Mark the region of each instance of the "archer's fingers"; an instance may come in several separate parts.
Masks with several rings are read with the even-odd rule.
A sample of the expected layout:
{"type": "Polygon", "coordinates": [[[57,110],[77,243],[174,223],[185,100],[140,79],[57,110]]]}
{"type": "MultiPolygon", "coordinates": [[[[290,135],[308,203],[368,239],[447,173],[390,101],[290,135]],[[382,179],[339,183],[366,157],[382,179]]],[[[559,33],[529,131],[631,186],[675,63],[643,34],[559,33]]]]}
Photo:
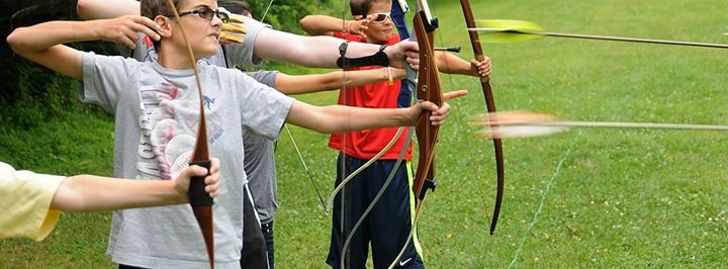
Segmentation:
{"type": "Polygon", "coordinates": [[[205,168],[197,165],[190,165],[188,168],[183,171],[184,176],[191,178],[197,176],[206,176],[208,172],[209,171],[205,168]]]}
{"type": "Polygon", "coordinates": [[[412,69],[417,70],[419,69],[419,54],[415,52],[407,52],[406,54],[406,58],[407,62],[410,66],[412,69]]]}
{"type": "Polygon", "coordinates": [[[421,109],[423,111],[429,111],[434,113],[435,112],[439,109],[440,109],[437,105],[429,101],[421,101],[423,102],[418,102],[417,104],[421,109]]]}
{"type": "Polygon", "coordinates": [[[447,101],[455,99],[466,95],[469,93],[468,90],[458,90],[454,91],[448,92],[442,94],[442,97],[443,101],[447,101]]]}
{"type": "Polygon", "coordinates": [[[157,41],[161,39],[161,36],[157,32],[161,28],[155,22],[150,19],[146,17],[138,17],[134,19],[135,24],[130,27],[137,32],[142,32],[154,40],[157,41]]]}
{"type": "Polygon", "coordinates": [[[433,126],[438,126],[444,124],[449,115],[449,111],[451,110],[451,106],[446,102],[436,111],[432,112],[432,113],[429,119],[431,122],[433,126]]]}
{"type": "Polygon", "coordinates": [[[136,47],[136,40],[137,34],[132,31],[122,31],[122,36],[115,42],[118,42],[125,46],[130,47],[128,48],[135,49],[136,47]]]}
{"type": "Polygon", "coordinates": [[[220,162],[218,158],[211,158],[211,163],[210,174],[215,174],[219,172],[220,164],[220,162]]]}
{"type": "Polygon", "coordinates": [[[219,174],[212,174],[214,175],[207,176],[205,179],[205,191],[212,197],[217,197],[219,194],[219,185],[220,183],[219,178],[219,174]]]}
{"type": "Polygon", "coordinates": [[[490,71],[491,67],[489,58],[485,58],[485,60],[483,61],[479,61],[475,60],[475,59],[471,60],[471,65],[475,72],[477,72],[478,76],[484,77],[490,75],[490,71]]]}

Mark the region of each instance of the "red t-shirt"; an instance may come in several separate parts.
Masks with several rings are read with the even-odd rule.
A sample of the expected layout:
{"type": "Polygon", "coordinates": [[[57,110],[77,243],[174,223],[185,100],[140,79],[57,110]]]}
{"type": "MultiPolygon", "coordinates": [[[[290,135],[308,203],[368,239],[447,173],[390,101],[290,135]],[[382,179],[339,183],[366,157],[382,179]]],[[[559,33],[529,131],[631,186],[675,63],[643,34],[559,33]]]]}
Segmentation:
{"type": "MultiPolygon", "coordinates": [[[[335,133],[330,136],[329,147],[343,152],[348,155],[362,159],[371,159],[385,147],[391,140],[394,136],[398,128],[383,128],[344,133],[335,133]]],[[[388,81],[379,82],[356,87],[347,87],[339,92],[338,104],[350,106],[372,108],[397,108],[398,104],[398,98],[400,93],[401,81],[395,80],[392,86],[388,85],[388,81]]],[[[394,146],[381,157],[382,160],[395,160],[398,158],[406,139],[406,131],[400,137],[394,146]]],[[[335,32],[333,36],[351,41],[366,42],[364,38],[358,35],[353,35],[341,32],[335,32]]],[[[396,44],[401,39],[394,33],[391,38],[387,41],[388,45],[396,44]]],[[[350,70],[365,70],[383,68],[380,66],[368,66],[364,67],[353,68],[350,70]]],[[[412,148],[410,143],[405,156],[405,160],[410,160],[412,156],[411,152],[412,148]]]]}

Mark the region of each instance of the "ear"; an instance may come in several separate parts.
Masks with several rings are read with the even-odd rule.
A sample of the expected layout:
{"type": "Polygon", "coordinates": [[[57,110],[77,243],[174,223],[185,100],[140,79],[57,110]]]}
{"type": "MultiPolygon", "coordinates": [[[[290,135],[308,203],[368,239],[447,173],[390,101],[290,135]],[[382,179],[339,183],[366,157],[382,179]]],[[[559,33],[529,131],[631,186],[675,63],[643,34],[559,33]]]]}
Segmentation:
{"type": "Polygon", "coordinates": [[[158,34],[163,38],[170,38],[172,35],[172,26],[173,28],[171,21],[168,17],[160,15],[159,15],[154,18],[154,22],[158,25],[160,26],[160,30],[158,30],[158,34]]]}

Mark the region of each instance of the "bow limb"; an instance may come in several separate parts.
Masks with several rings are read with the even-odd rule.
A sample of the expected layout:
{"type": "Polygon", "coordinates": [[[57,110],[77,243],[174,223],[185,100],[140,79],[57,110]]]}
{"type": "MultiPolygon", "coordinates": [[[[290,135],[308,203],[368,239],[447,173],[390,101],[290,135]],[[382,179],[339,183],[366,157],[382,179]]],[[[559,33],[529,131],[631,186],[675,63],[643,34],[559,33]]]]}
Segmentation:
{"type": "MultiPolygon", "coordinates": [[[[210,268],[214,269],[214,241],[213,218],[212,206],[213,201],[209,194],[204,191],[204,177],[193,177],[191,179],[188,194],[190,202],[195,217],[201,230],[205,244],[208,256],[210,268]]],[[[181,33],[186,44],[196,80],[199,98],[199,126],[195,146],[190,164],[205,166],[209,169],[210,166],[204,110],[202,87],[197,68],[197,61],[187,36],[181,24],[181,20],[177,9],[172,0],[167,0],[168,5],[173,12],[181,33]]]]}
{"type": "MultiPolygon", "coordinates": [[[[434,163],[435,150],[438,140],[439,126],[433,126],[429,120],[431,113],[423,111],[419,118],[416,126],[419,154],[418,165],[413,184],[412,191],[416,199],[415,217],[406,241],[388,268],[395,268],[414,236],[415,228],[420,218],[426,198],[427,189],[434,190],[436,185],[434,163]]],[[[435,60],[433,44],[434,30],[438,27],[437,19],[433,19],[429,11],[429,7],[425,0],[418,0],[417,12],[414,17],[413,25],[419,48],[420,63],[419,68],[419,76],[417,80],[416,94],[418,101],[429,101],[441,107],[443,103],[438,69],[435,60]]]]}
{"type": "MultiPolygon", "coordinates": [[[[438,69],[435,61],[435,57],[433,47],[433,41],[434,31],[437,27],[437,20],[431,18],[427,6],[423,5],[427,2],[420,1],[418,7],[419,11],[414,18],[414,24],[415,33],[419,47],[420,65],[419,75],[416,93],[418,101],[429,101],[441,107],[443,103],[438,69]]],[[[433,126],[430,121],[431,112],[425,110],[420,116],[416,128],[419,150],[420,151],[418,165],[414,181],[413,191],[418,200],[422,200],[425,196],[427,189],[434,189],[435,185],[434,172],[434,158],[436,145],[438,141],[439,126],[433,126]]]]}
{"type": "MultiPolygon", "coordinates": [[[[496,163],[497,175],[497,190],[494,210],[490,228],[490,234],[493,235],[498,221],[503,197],[504,187],[504,176],[505,176],[503,152],[501,139],[495,138],[493,140],[496,163]]],[[[480,77],[481,89],[482,87],[487,109],[489,113],[496,112],[496,108],[489,77],[480,77]]],[[[478,32],[472,31],[468,31],[469,36],[475,57],[477,61],[484,61],[484,55],[479,38],[478,32]]],[[[460,0],[467,27],[470,28],[476,27],[469,0],[460,0]]],[[[493,127],[497,130],[497,125],[493,127]]]]}

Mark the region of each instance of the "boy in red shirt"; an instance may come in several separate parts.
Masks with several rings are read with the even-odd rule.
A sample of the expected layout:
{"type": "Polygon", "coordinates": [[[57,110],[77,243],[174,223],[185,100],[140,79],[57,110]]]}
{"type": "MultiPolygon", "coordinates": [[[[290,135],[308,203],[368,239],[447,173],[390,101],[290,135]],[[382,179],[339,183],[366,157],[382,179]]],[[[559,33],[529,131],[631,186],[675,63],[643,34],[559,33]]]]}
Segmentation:
{"type": "MultiPolygon", "coordinates": [[[[389,175],[396,169],[395,176],[378,202],[359,228],[355,231],[350,244],[344,252],[346,256],[346,268],[365,268],[368,255],[368,247],[371,242],[374,268],[386,268],[392,263],[409,236],[414,210],[414,197],[411,192],[412,177],[411,156],[411,144],[405,145],[406,136],[402,135],[393,147],[349,182],[343,194],[338,194],[334,202],[332,235],[327,263],[334,268],[339,268],[342,250],[348,234],[381,189],[389,175]],[[405,156],[406,164],[398,167],[395,164],[404,146],[408,148],[405,156]]],[[[344,21],[340,19],[322,15],[305,16],[301,21],[304,31],[312,35],[332,35],[346,40],[385,45],[395,44],[400,40],[394,29],[390,14],[392,4],[391,0],[351,0],[350,5],[355,21],[344,21]]],[[[395,135],[397,128],[385,128],[381,129],[332,134],[329,141],[329,147],[341,151],[337,163],[337,185],[352,172],[370,160],[386,146],[395,135]]],[[[338,104],[350,106],[377,108],[398,108],[398,99],[400,92],[401,80],[377,82],[340,91],[338,104]]],[[[490,60],[470,63],[451,54],[437,52],[436,57],[439,68],[442,72],[478,76],[487,76],[490,72],[490,60]]],[[[420,255],[421,251],[415,234],[395,268],[424,268],[424,263],[420,255]]],[[[353,69],[360,70],[382,68],[378,66],[367,66],[353,69]]]]}

